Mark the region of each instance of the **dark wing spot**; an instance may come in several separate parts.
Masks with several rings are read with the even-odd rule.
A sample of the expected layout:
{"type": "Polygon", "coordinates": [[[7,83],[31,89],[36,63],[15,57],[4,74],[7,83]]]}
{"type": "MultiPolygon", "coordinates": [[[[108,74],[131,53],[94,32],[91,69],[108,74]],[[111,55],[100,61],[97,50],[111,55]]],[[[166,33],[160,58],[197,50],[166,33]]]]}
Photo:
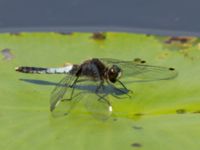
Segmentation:
{"type": "Polygon", "coordinates": [[[186,113],[186,110],[184,109],[177,109],[176,112],[178,114],[182,114],[186,113]]]}
{"type": "Polygon", "coordinates": [[[134,143],[130,145],[133,147],[138,147],[138,148],[143,146],[139,143],[134,143]]]}
{"type": "Polygon", "coordinates": [[[6,60],[10,60],[14,58],[14,55],[12,54],[10,49],[6,48],[2,50],[1,51],[1,52],[4,57],[3,59],[6,60]]]}
{"type": "Polygon", "coordinates": [[[92,33],[94,34],[90,37],[96,40],[105,40],[106,38],[106,34],[103,32],[95,32],[97,33],[92,33]]]}

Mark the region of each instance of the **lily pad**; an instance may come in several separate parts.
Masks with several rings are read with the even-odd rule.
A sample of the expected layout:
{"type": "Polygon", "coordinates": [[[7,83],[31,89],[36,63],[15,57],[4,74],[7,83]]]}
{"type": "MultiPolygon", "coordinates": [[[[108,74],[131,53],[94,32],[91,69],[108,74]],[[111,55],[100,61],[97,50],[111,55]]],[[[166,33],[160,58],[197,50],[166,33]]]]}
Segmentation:
{"type": "Polygon", "coordinates": [[[97,38],[91,33],[82,33],[62,34],[61,33],[21,33],[18,35],[8,34],[0,34],[0,46],[1,52],[7,49],[12,56],[12,59],[5,59],[5,54],[1,53],[0,67],[0,136],[1,140],[0,145],[1,149],[49,149],[74,149],[78,150],[103,149],[116,150],[127,149],[146,149],[178,150],[186,149],[195,150],[200,147],[199,140],[200,133],[198,125],[200,124],[200,95],[199,91],[200,87],[199,81],[200,71],[200,53],[199,40],[197,37],[194,43],[190,42],[189,45],[183,48],[180,43],[174,47],[174,43],[165,43],[167,37],[163,37],[151,35],[124,33],[103,33],[103,38],[97,38]],[[127,87],[133,91],[130,98],[128,97],[120,99],[110,96],[109,99],[113,107],[113,114],[108,120],[104,121],[96,119],[86,109],[83,101],[78,102],[73,110],[69,115],[61,117],[53,117],[49,109],[49,101],[50,93],[54,87],[65,75],[23,74],[15,72],[14,68],[18,66],[28,66],[51,67],[61,66],[68,62],[75,63],[79,63],[92,57],[113,58],[125,60],[132,60],[135,58],[141,58],[151,65],[170,67],[176,68],[178,72],[178,76],[171,80],[161,80],[149,82],[135,82],[127,84],[127,87]]]}

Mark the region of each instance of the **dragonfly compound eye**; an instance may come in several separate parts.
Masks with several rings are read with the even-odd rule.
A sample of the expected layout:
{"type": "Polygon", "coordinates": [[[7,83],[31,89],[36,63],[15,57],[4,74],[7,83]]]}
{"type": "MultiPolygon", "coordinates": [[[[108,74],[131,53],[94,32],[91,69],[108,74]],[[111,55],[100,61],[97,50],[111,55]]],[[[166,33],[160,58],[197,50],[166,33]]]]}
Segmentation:
{"type": "Polygon", "coordinates": [[[113,65],[109,70],[108,73],[108,77],[111,82],[115,83],[116,82],[116,78],[117,80],[121,75],[121,70],[117,65],[113,65]]]}

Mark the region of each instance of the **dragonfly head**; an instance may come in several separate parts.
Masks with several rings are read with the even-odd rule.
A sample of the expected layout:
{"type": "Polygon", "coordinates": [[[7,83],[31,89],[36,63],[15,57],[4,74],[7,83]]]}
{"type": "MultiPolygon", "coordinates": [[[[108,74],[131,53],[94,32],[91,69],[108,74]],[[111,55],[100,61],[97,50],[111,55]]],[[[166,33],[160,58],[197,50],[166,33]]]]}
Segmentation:
{"type": "Polygon", "coordinates": [[[122,73],[120,68],[116,65],[113,65],[113,66],[109,68],[107,74],[107,78],[108,78],[110,82],[115,83],[117,80],[118,79],[120,78],[122,73]]]}

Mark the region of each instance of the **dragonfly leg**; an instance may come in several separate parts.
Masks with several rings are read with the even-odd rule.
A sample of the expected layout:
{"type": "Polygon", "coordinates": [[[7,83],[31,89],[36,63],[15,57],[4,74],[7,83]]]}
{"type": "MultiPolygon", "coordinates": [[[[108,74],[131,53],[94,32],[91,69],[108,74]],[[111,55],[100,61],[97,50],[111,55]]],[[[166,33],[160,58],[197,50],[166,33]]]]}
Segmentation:
{"type": "MultiPolygon", "coordinates": [[[[131,96],[128,93],[127,91],[131,91],[127,89],[126,86],[121,81],[117,80],[122,86],[124,88],[124,90],[122,90],[114,86],[113,84],[110,84],[108,81],[107,82],[109,85],[111,85],[113,88],[115,90],[121,93],[121,94],[126,94],[128,97],[131,98],[131,96]],[[124,90],[126,90],[124,91],[124,90]]],[[[116,95],[112,94],[115,97],[120,99],[122,99],[122,97],[116,96],[116,95]]],[[[132,93],[132,91],[131,92],[132,93]]]]}
{"type": "Polygon", "coordinates": [[[99,85],[96,89],[95,92],[97,95],[98,97],[99,95],[99,100],[98,98],[99,101],[102,100],[108,104],[110,106],[111,106],[110,102],[105,98],[108,94],[104,94],[103,96],[99,94],[99,91],[102,87],[103,91],[105,89],[104,82],[105,81],[101,81],[99,85]]]}
{"type": "Polygon", "coordinates": [[[108,105],[111,105],[109,101],[104,97],[108,96],[106,94],[104,95],[100,95],[97,93],[96,93],[99,98],[98,101],[102,101],[101,100],[105,101],[108,105]]]}
{"type": "MultiPolygon", "coordinates": [[[[124,99],[124,97],[118,96],[114,94],[110,94],[113,96],[118,99],[124,99]]],[[[130,99],[132,97],[126,93],[126,96],[127,94],[130,99]]]]}
{"type": "Polygon", "coordinates": [[[95,94],[100,98],[96,100],[106,103],[108,106],[109,111],[112,112],[112,106],[110,102],[105,98],[108,94],[100,95],[97,93],[95,94]]]}
{"type": "Polygon", "coordinates": [[[133,91],[128,89],[124,84],[122,84],[124,83],[119,80],[117,80],[122,86],[124,89],[132,93],[133,93],[133,91]]]}
{"type": "Polygon", "coordinates": [[[70,87],[72,88],[72,92],[71,92],[69,100],[71,100],[73,96],[75,88],[75,86],[79,78],[79,76],[77,76],[77,77],[74,81],[70,87]]]}
{"type": "MultiPolygon", "coordinates": [[[[132,97],[128,94],[129,93],[125,91],[117,88],[113,86],[115,90],[116,90],[122,93],[122,94],[126,94],[130,99],[132,97]]],[[[129,91],[129,90],[128,89],[128,91],[129,91]]],[[[117,96],[116,95],[116,97],[117,97],[117,96]]]]}

